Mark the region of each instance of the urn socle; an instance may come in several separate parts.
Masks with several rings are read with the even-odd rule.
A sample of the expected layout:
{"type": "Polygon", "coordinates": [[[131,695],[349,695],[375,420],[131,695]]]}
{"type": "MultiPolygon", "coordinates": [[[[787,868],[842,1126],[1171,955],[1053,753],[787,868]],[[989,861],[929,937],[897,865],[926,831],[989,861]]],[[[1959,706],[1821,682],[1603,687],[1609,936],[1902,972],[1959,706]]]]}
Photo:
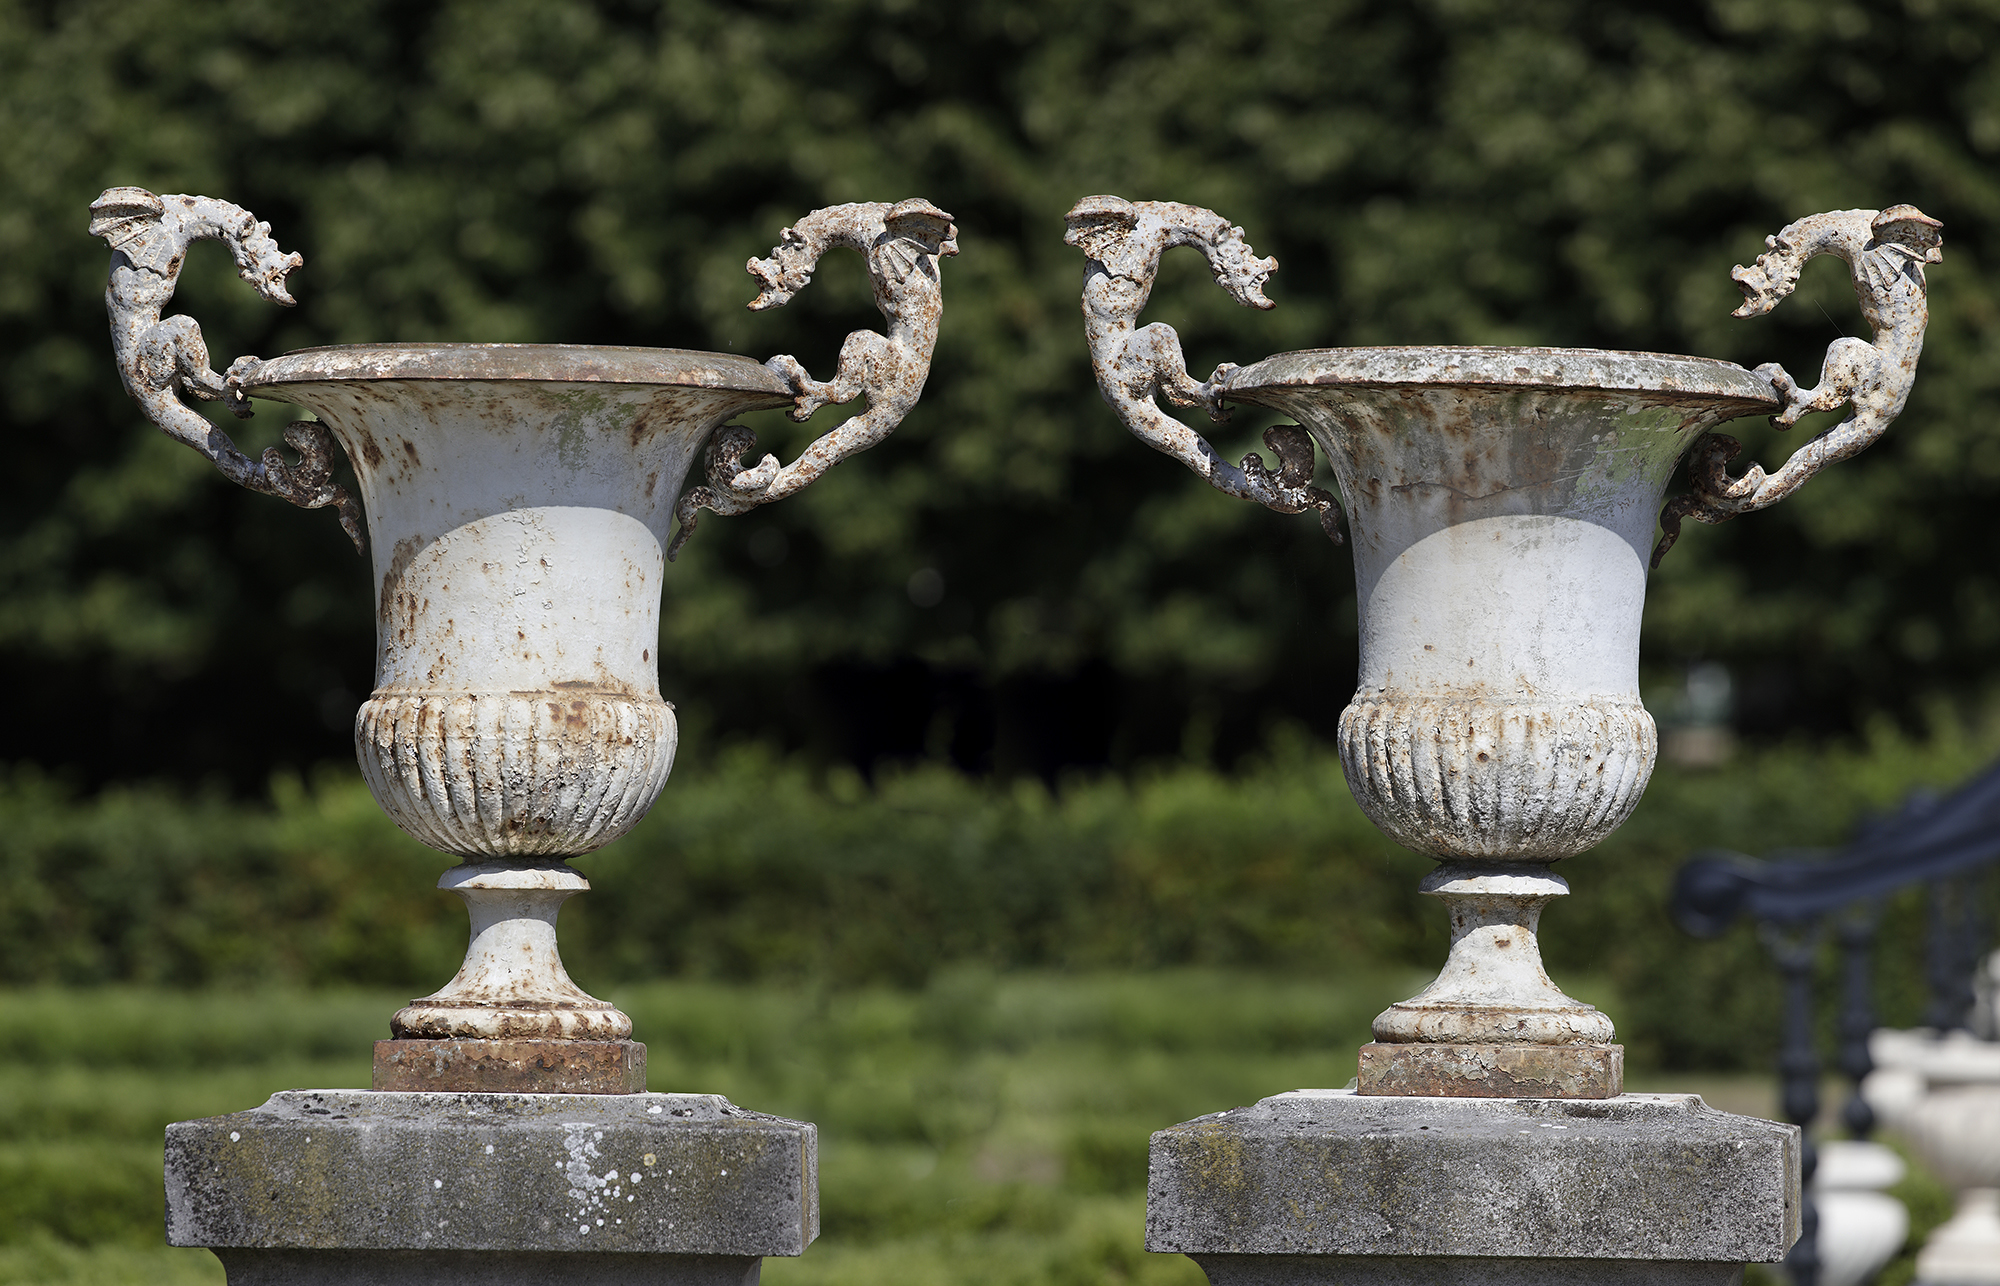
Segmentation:
{"type": "Polygon", "coordinates": [[[227,202],[114,187],[93,203],[91,230],[113,247],[107,303],[122,378],[152,420],[243,485],[309,507],[334,506],[358,548],[364,509],[376,591],[376,685],[355,719],[357,759],[378,803],[408,834],[463,861],[439,881],[467,901],[472,935],[464,964],[448,986],[400,1011],[377,1051],[377,1089],[631,1092],[644,1089],[644,1046],[630,1044],[631,1020],[569,979],[556,948],[557,909],[589,884],[565,863],[624,835],[661,794],[678,749],[674,708],[661,694],[657,657],[662,577],[705,509],[731,515],[785,497],[888,435],[921,395],[941,320],[939,259],[958,253],[951,216],[924,199],[828,207],[787,228],[772,256],[746,265],[760,289],[752,310],[782,306],[809,283],[822,253],[844,246],[864,255],[888,329],[848,335],[833,379],[818,382],[790,355],[759,362],[728,354],[598,346],[444,343],[347,345],[237,361],[217,375],[193,319],[162,315],[194,240],[220,240],[234,253],[241,277],[274,303],[292,304],[285,279],[303,260],[278,248],[267,225],[227,202]],[[784,465],[771,455],[744,467],[755,436],[726,421],[740,412],[789,406],[795,419],[860,395],[868,405],[784,465]],[[274,448],[253,461],[182,397],[217,400],[246,417],[253,397],[301,406],[315,415],[285,429],[296,463],[274,448]],[[352,462],[360,495],[348,495],[331,474],[336,442],[352,462]],[[683,489],[698,457],[707,479],[683,489]]]}
{"type": "Polygon", "coordinates": [[[1313,511],[1337,544],[1342,510],[1352,542],[1360,623],[1360,676],[1338,727],[1343,771],[1356,802],[1390,838],[1441,861],[1422,889],[1447,901],[1454,941],[1443,973],[1425,992],[1382,1013],[1361,1056],[1361,1094],[1602,1098],[1620,1093],[1623,1055],[1608,1017],[1562,993],[1543,971],[1535,932],[1542,907],[1568,889],[1550,864],[1593,848],[1636,807],[1657,757],[1657,732],[1638,695],[1638,639],[1647,573],[1677,538],[1683,518],[1715,523],[1777,502],[1826,465],[1865,449],[1904,408],[1927,320],[1924,265],[1941,261],[1940,225],[1911,206],[1814,214],[1767,238],[1767,253],[1731,274],[1746,297],[1736,316],[1766,313],[1795,288],[1804,262],[1822,253],[1846,260],[1874,341],[1836,340],[1815,388],[1803,388],[1776,364],[1747,369],[1702,357],[1553,348],[1433,347],[1326,349],[1287,353],[1194,380],[1170,326],[1138,324],[1164,251],[1182,245],[1203,251],[1217,283],[1245,306],[1272,308],[1262,288],[1278,263],[1254,255],[1241,228],[1200,207],[1095,195],[1070,210],[1066,240],[1087,255],[1082,307],[1099,391],[1135,436],[1185,464],[1221,491],[1287,513],[1313,511]],[[1846,404],[1849,416],[1796,451],[1779,471],[1726,472],[1738,444],[1712,430],[1733,417],[1768,413],[1779,426],[1846,404]],[[1268,407],[1294,419],[1264,432],[1276,469],[1253,452],[1235,466],[1155,401],[1226,418],[1229,403],[1268,407]],[[1666,489],[1683,456],[1691,457],[1691,491],[1661,508],[1666,489]],[[1327,456],[1340,496],[1314,486],[1315,443],[1327,456]]]}

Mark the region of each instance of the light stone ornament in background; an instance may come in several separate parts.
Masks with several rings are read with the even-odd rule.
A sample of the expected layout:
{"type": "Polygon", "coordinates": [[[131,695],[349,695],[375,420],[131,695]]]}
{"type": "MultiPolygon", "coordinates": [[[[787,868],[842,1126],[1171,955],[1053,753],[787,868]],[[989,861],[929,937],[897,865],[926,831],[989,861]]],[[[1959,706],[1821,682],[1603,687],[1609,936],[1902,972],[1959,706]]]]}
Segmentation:
{"type": "Polygon", "coordinates": [[[1908,1235],[1908,1208],[1885,1190],[1903,1180],[1907,1170],[1899,1155],[1876,1141],[1829,1140],[1817,1143],[1812,1185],[1813,1201],[1817,1216],[1816,1247],[1819,1264],[1818,1286],[1866,1286],[1902,1248],[1908,1235]]]}
{"type": "Polygon", "coordinates": [[[2000,1286],[2000,1046],[1962,1031],[1876,1029],[1868,1040],[1873,1070],[1861,1085],[1861,1093],[1886,1128],[1908,1142],[1933,1173],[1957,1194],[1953,1216],[1931,1232],[1916,1261],[1917,1286],[2000,1286]]]}
{"type": "Polygon", "coordinates": [[[228,244],[245,279],[275,303],[292,304],[284,278],[299,265],[247,211],[220,201],[114,187],[93,203],[90,229],[113,246],[108,306],[122,378],[156,425],[209,457],[232,481],[311,507],[334,504],[359,544],[358,506],[329,476],[333,442],[347,451],[365,507],[377,594],[376,687],[355,718],[357,759],[377,801],[405,832],[464,861],[439,880],[466,900],[473,930],[465,964],[447,987],[399,1012],[377,1054],[377,1089],[627,1091],[644,1088],[644,1046],[630,1045],[631,1020],[569,979],[555,945],[557,908],[589,884],[564,863],[626,834],[662,792],[679,744],[673,706],[661,696],[656,655],[666,552],[689,536],[700,508],[731,514],[796,493],[841,460],[884,439],[919,399],[942,316],[938,258],[958,253],[951,216],[923,199],[838,206],[800,219],[768,260],[751,260],[758,310],[781,306],[806,285],[821,254],[843,245],[864,255],[890,332],[848,335],[834,379],[818,383],[789,355],[762,364],[730,354],[597,346],[424,343],[347,345],[237,361],[218,377],[192,319],[161,316],[193,238],[228,244]],[[869,404],[782,469],[772,456],[746,471],[734,463],[752,439],[726,422],[740,412],[790,406],[795,419],[864,394],[869,404]],[[304,459],[251,461],[178,395],[223,401],[241,416],[254,396],[314,411],[284,433],[304,459]],[[711,482],[681,494],[690,467],[706,445],[711,482]]]}

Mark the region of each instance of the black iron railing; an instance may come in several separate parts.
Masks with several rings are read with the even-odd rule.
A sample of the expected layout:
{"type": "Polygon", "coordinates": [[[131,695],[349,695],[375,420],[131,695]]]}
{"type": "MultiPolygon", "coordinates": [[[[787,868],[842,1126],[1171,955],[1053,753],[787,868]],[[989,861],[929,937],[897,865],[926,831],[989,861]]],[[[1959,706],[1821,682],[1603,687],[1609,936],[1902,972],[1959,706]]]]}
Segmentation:
{"type": "MultiPolygon", "coordinates": [[[[1716,849],[1699,853],[1683,865],[1676,878],[1671,908],[1678,925],[1697,937],[1716,937],[1740,919],[1754,922],[1784,981],[1784,1004],[1780,1054],[1781,1108],[1787,1119],[1807,1130],[1820,1112],[1820,1061],[1814,986],[1829,933],[1839,952],[1841,1005],[1836,1024],[1838,1069],[1855,1085],[1842,1110],[1841,1123],[1855,1138],[1866,1138],[1876,1123],[1857,1086],[1873,1069],[1867,1038],[1876,1025],[1874,958],[1886,898],[1917,884],[1930,886],[1925,976],[1930,997],[1923,1022],[1940,1032],[1965,1027],[1974,1004],[1972,977],[1993,934],[1980,884],[2000,868],[2000,764],[1993,765],[1948,796],[1913,794],[1895,813],[1869,820],[1841,850],[1781,850],[1761,860],[1716,849]]],[[[1808,1189],[1800,1241],[1785,1262],[1795,1286],[1818,1286],[1817,1214],[1808,1189]]],[[[1810,1185],[1817,1157],[1809,1131],[1803,1155],[1804,1179],[1810,1185]]]]}

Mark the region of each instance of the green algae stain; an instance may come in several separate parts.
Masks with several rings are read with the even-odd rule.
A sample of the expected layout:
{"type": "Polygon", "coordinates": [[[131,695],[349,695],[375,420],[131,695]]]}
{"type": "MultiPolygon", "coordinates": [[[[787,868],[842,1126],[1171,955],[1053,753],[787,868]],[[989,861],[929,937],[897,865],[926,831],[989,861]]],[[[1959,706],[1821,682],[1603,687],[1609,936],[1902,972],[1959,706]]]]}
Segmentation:
{"type": "Polygon", "coordinates": [[[555,435],[557,462],[572,473],[582,471],[592,462],[594,440],[607,435],[626,432],[641,408],[637,405],[619,398],[611,391],[594,388],[578,388],[563,390],[548,390],[541,394],[547,416],[547,429],[555,435]]]}

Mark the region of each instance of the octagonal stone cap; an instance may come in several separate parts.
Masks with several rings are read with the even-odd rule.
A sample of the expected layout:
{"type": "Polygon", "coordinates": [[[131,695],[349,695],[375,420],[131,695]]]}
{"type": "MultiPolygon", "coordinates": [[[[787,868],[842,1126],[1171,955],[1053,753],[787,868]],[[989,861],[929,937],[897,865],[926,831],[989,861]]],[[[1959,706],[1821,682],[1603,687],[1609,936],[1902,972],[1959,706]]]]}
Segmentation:
{"type": "Polygon", "coordinates": [[[1716,1111],[1692,1094],[1627,1094],[1610,1100],[1366,1098],[1344,1091],[1296,1091],[1169,1128],[1152,1136],[1147,1211],[1147,1250],[1193,1254],[1439,1256],[1775,1263],[1782,1258],[1800,1232],[1800,1131],[1793,1126],[1716,1111]]]}
{"type": "Polygon", "coordinates": [[[713,1094],[545,1095],[406,1093],[324,1090],[281,1092],[255,1110],[168,1126],[165,1155],[169,1245],[295,1249],[577,1251],[752,1256],[799,1256],[818,1233],[815,1126],[744,1110],[713,1094]]]}

